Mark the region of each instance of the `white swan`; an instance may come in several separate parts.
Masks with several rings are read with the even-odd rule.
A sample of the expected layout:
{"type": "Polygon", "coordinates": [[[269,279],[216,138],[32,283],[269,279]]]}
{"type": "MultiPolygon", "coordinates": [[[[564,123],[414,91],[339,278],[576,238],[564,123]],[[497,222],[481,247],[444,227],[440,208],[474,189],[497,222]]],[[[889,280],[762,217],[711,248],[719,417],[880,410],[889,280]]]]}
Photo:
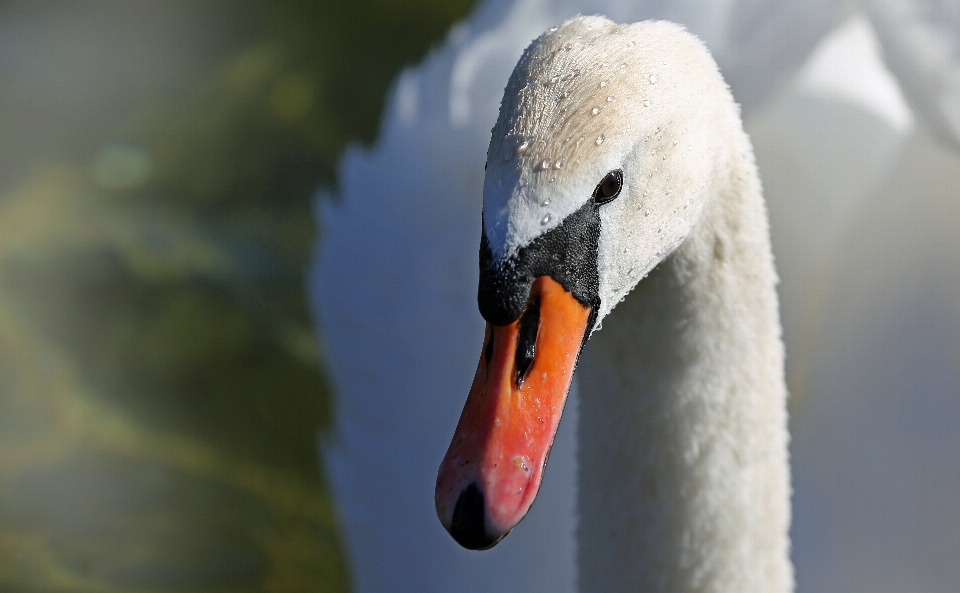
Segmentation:
{"type": "MultiPolygon", "coordinates": [[[[577,425],[574,409],[566,411],[539,500],[520,528],[493,550],[481,554],[464,552],[436,522],[431,496],[436,470],[474,369],[471,359],[484,333],[476,302],[476,257],[483,158],[505,78],[532,37],[577,11],[602,12],[622,22],[662,17],[682,22],[708,44],[748,115],[763,123],[763,142],[755,143],[779,241],[778,261],[785,280],[784,320],[797,326],[811,277],[811,251],[821,261],[847,261],[824,237],[824,228],[843,231],[829,200],[869,185],[863,166],[863,128],[847,126],[834,106],[823,121],[821,108],[791,91],[789,103],[770,111],[767,96],[777,80],[784,81],[831,25],[842,2],[729,2],[488,0],[419,66],[404,73],[393,90],[376,147],[349,149],[341,163],[341,200],[320,203],[322,232],[310,282],[322,335],[329,345],[325,360],[336,389],[336,431],[322,447],[342,520],[356,591],[572,591],[575,578],[575,466],[571,429],[577,425]],[[827,157],[845,164],[822,169],[827,157]]],[[[920,521],[896,528],[911,538],[882,537],[878,509],[912,508],[912,499],[880,488],[903,474],[878,473],[883,479],[840,481],[823,476],[821,449],[833,459],[861,460],[818,427],[825,413],[847,441],[858,438],[841,418],[867,419],[876,406],[844,407],[846,417],[835,414],[851,387],[850,381],[817,377],[816,366],[802,411],[800,447],[793,456],[805,466],[798,487],[797,566],[802,590],[847,590],[889,580],[889,573],[908,574],[900,561],[905,546],[926,558],[911,569],[936,583],[957,583],[951,572],[925,570],[933,556],[910,544],[931,533],[920,521]],[[839,541],[861,552],[860,563],[840,562],[839,541]],[[855,529],[845,505],[854,491],[861,504],[855,529]],[[878,495],[890,501],[877,508],[878,495]]],[[[950,68],[922,69],[924,50],[957,58],[956,27],[928,1],[922,25],[937,34],[919,38],[953,42],[910,46],[920,22],[897,16],[877,26],[884,2],[870,2],[871,20],[880,31],[885,56],[901,66],[897,73],[921,72],[932,92],[901,76],[907,94],[949,109],[950,68]]],[[[945,533],[935,541],[950,542],[957,521],[940,512],[935,520],[945,533]]],[[[946,482],[933,489],[945,501],[956,499],[946,482]]],[[[850,365],[837,363],[831,377],[841,378],[850,365]]],[[[910,162],[884,165],[893,176],[910,162]]],[[[834,477],[851,466],[831,461],[834,477]]],[[[930,120],[924,123],[943,135],[951,132],[930,120]]],[[[853,299],[860,302],[876,288],[853,299]]]]}
{"type": "Polygon", "coordinates": [[[766,214],[751,148],[731,95],[704,45],[675,25],[659,21],[620,26],[600,17],[578,17],[539,37],[525,52],[508,83],[486,157],[479,307],[488,324],[481,360],[464,411],[437,478],[436,509],[443,525],[466,548],[492,547],[523,518],[534,499],[581,346],[605,318],[607,326],[585,348],[582,389],[579,526],[581,589],[589,591],[790,591],[793,583],[788,553],[789,495],[783,354],[766,214]]]}

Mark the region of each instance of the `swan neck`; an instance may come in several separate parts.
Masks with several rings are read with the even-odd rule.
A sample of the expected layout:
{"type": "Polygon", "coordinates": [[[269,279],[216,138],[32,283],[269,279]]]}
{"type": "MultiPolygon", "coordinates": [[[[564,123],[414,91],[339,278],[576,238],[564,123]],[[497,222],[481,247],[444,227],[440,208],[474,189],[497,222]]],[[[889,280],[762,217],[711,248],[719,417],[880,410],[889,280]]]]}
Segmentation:
{"type": "Polygon", "coordinates": [[[792,590],[793,577],[788,555],[789,482],[783,354],[766,213],[748,140],[741,131],[730,142],[730,160],[701,219],[688,238],[620,303],[584,350],[578,376],[581,389],[579,535],[580,582],[582,591],[646,591],[650,592],[739,591],[785,592],[792,590]]]}

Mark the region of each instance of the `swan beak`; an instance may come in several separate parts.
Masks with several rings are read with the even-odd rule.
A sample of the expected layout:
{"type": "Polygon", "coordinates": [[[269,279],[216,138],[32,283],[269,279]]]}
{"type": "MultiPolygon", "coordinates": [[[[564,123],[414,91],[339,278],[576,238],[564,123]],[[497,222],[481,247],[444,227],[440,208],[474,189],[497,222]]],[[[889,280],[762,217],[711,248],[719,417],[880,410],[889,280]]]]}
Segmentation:
{"type": "Polygon", "coordinates": [[[518,320],[508,326],[487,326],[483,349],[474,380],[450,446],[440,466],[435,493],[436,510],[442,524],[458,543],[468,549],[482,550],[494,546],[526,515],[538,492],[547,458],[555,436],[590,316],[590,308],[581,304],[557,282],[545,275],[534,280],[525,311],[518,320]]]}

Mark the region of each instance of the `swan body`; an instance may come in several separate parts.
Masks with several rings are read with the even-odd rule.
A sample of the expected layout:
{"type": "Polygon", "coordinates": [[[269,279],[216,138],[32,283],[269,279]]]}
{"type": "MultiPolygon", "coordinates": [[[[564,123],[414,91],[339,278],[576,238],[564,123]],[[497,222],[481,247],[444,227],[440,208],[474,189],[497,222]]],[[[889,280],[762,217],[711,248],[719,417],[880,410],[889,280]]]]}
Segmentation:
{"type": "Polygon", "coordinates": [[[480,309],[488,323],[486,353],[437,481],[437,509],[442,523],[463,546],[481,548],[496,544],[524,515],[537,490],[552,431],[536,432],[544,422],[555,430],[567,383],[547,384],[548,374],[572,374],[577,348],[560,349],[564,362],[553,367],[542,358],[553,355],[550,329],[560,316],[538,284],[544,277],[563,286],[583,308],[576,347],[607,317],[607,326],[584,351],[580,440],[579,561],[583,591],[790,591],[793,580],[788,554],[789,484],[783,356],[767,221],[752,151],[731,96],[705,46],[679,26],[659,21],[620,26],[601,17],[578,17],[540,36],[525,52],[508,83],[488,152],[484,192],[480,309]],[[521,359],[524,322],[531,310],[537,310],[535,350],[529,369],[498,373],[521,359]],[[610,202],[600,202],[597,194],[614,173],[619,187],[610,202]],[[523,414],[532,406],[540,423],[524,424],[523,414]],[[596,244],[581,228],[595,224],[596,244]],[[583,277],[596,277],[595,286],[580,286],[583,277]],[[574,241],[556,240],[567,232],[577,235],[574,241]],[[514,446],[510,430],[524,433],[514,446]]]}

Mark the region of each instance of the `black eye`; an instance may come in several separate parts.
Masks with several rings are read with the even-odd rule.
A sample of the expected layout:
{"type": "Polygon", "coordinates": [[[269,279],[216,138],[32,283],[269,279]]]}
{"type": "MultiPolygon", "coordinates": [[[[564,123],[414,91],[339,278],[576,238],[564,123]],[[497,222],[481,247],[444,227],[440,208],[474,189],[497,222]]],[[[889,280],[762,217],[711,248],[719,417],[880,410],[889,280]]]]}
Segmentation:
{"type": "Polygon", "coordinates": [[[595,203],[600,204],[604,204],[613,200],[618,196],[622,188],[623,176],[622,171],[618,169],[610,172],[603,178],[594,191],[592,198],[595,203]]]}

